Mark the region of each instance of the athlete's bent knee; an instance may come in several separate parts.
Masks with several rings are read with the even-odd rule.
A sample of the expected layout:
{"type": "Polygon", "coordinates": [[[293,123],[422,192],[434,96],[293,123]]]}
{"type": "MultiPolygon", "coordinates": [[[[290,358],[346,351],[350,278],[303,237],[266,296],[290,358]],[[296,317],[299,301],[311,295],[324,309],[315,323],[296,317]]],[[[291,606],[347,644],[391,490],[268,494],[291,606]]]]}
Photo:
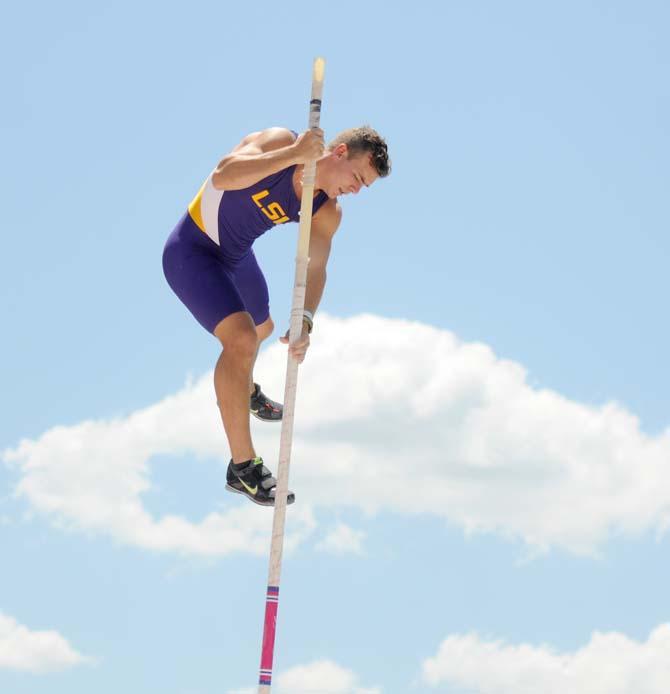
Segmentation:
{"type": "Polygon", "coordinates": [[[259,340],[262,341],[271,335],[275,327],[271,317],[267,317],[269,318],[261,324],[256,327],[256,332],[259,340]]]}
{"type": "Polygon", "coordinates": [[[224,350],[228,355],[242,359],[246,359],[253,360],[257,350],[259,340],[251,316],[245,312],[239,312],[228,317],[219,323],[214,332],[215,336],[220,340],[224,350]]]}
{"type": "Polygon", "coordinates": [[[244,361],[252,361],[255,357],[259,341],[255,331],[249,331],[245,330],[230,336],[223,345],[224,352],[231,356],[244,361]]]}

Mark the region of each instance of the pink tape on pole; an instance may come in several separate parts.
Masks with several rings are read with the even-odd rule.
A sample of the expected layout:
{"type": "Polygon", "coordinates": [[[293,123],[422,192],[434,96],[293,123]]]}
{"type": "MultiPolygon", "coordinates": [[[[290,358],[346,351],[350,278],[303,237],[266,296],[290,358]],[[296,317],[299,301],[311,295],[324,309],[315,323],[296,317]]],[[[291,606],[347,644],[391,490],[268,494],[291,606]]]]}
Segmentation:
{"type": "Polygon", "coordinates": [[[279,587],[275,586],[268,586],[266,603],[260,671],[259,684],[264,685],[270,685],[271,681],[273,664],[274,644],[275,640],[279,587]]]}

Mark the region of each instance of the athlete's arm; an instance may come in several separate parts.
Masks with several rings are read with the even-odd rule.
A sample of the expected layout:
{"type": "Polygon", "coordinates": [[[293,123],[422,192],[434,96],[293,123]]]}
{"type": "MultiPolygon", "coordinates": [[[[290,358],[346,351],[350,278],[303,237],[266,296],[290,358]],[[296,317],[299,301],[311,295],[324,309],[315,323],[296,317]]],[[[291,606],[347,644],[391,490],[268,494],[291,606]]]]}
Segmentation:
{"type": "MultiPolygon", "coordinates": [[[[310,261],[308,265],[304,308],[314,313],[319,305],[323,292],[326,280],[326,267],[331,248],[332,239],[340,223],[342,212],[338,202],[333,199],[325,203],[314,216],[312,220],[309,249],[310,261]]],[[[289,351],[299,364],[303,362],[310,343],[310,338],[307,324],[303,323],[302,335],[293,344],[289,345],[289,351]]],[[[289,331],[279,340],[285,344],[289,344],[289,331]]]]}
{"type": "Polygon", "coordinates": [[[310,159],[317,159],[322,155],[324,148],[323,134],[321,130],[305,132],[296,138],[289,129],[275,127],[249,134],[227,155],[219,163],[212,175],[212,181],[215,188],[222,190],[239,190],[250,186],[262,179],[294,164],[301,164],[310,159]]]}
{"type": "Polygon", "coordinates": [[[322,298],[327,276],[326,269],[331,249],[332,239],[340,224],[342,213],[339,203],[334,199],[326,202],[313,217],[312,222],[309,247],[309,259],[305,299],[305,309],[315,313],[322,298]]]}

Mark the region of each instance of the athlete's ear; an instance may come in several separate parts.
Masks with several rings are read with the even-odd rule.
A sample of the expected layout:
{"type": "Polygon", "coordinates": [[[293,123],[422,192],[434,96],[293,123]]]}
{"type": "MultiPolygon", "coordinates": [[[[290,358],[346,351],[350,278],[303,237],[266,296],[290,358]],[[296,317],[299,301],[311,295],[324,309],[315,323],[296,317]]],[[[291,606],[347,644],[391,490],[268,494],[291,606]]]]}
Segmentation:
{"type": "Polygon", "coordinates": [[[338,159],[347,156],[348,150],[348,146],[344,143],[340,143],[334,148],[333,153],[338,159]]]}

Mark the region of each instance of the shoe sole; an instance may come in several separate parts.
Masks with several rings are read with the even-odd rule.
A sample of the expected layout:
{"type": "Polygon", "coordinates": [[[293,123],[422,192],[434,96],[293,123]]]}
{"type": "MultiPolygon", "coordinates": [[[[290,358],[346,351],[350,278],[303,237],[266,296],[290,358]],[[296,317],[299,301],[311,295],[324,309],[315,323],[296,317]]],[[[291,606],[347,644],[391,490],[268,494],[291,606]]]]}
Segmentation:
{"type": "MultiPolygon", "coordinates": [[[[270,503],[263,502],[258,500],[254,497],[243,491],[235,488],[228,484],[226,484],[226,489],[230,491],[244,496],[253,502],[259,505],[266,507],[274,507],[274,500],[270,503]]],[[[287,505],[294,503],[295,497],[291,501],[287,500],[287,505]]]]}
{"type": "Polygon", "coordinates": [[[280,423],[282,420],[282,418],[274,419],[269,419],[262,417],[256,412],[252,410],[250,410],[250,414],[251,414],[257,419],[260,421],[264,422],[275,423],[280,423]]]}

